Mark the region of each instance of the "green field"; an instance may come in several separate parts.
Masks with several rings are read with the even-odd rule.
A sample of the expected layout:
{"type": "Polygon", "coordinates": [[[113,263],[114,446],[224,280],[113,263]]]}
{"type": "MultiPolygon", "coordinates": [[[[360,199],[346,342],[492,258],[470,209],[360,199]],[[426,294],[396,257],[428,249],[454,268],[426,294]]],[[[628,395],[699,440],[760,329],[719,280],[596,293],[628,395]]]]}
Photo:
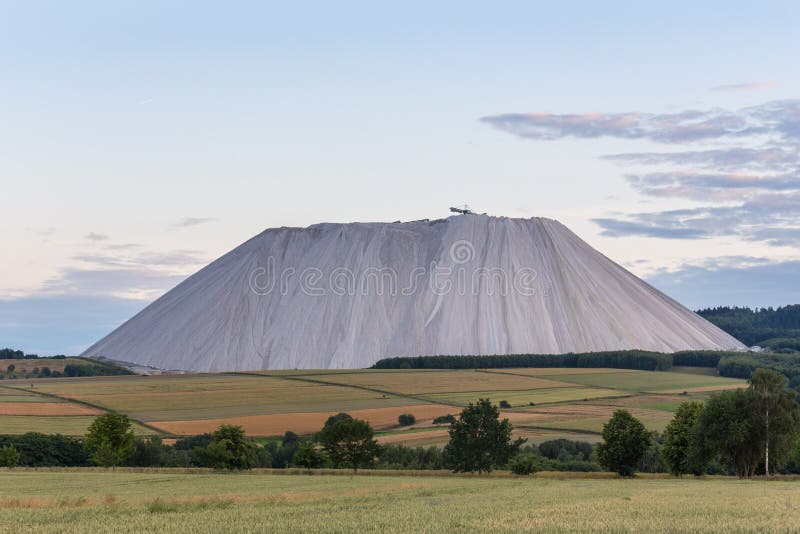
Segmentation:
{"type": "Polygon", "coordinates": [[[763,481],[741,481],[729,479],[652,479],[536,478],[372,475],[364,476],[182,473],[73,470],[61,471],[0,471],[0,530],[7,532],[192,532],[465,532],[576,531],[653,532],[696,532],[795,531],[800,523],[800,482],[787,480],[763,481]]]}
{"type": "Polygon", "coordinates": [[[82,435],[92,418],[55,412],[35,416],[21,404],[35,402],[66,403],[125,413],[141,424],[136,430],[144,434],[161,433],[167,436],[209,432],[224,423],[242,425],[251,436],[275,436],[291,430],[299,434],[315,433],[330,414],[345,411],[370,421],[377,429],[389,432],[382,439],[413,445],[444,444],[448,436],[431,424],[433,417],[447,413],[457,414],[461,407],[485,397],[496,403],[506,399],[513,408],[503,411],[518,428],[517,434],[535,443],[555,432],[592,442],[616,408],[627,407],[651,429],[662,430],[681,401],[705,397],[715,389],[744,386],[744,381],[717,377],[703,372],[656,372],[610,369],[523,369],[491,370],[323,370],[240,373],[4,380],[0,386],[0,434],[33,431],[82,435]],[[392,436],[399,412],[417,415],[416,431],[392,436]]]}

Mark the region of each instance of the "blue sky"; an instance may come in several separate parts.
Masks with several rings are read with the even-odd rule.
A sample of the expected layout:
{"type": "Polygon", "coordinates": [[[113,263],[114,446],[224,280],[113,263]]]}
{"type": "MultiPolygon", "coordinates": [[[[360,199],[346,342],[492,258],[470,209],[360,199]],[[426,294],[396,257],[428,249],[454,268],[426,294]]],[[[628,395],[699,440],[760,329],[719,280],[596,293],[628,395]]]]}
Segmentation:
{"type": "Polygon", "coordinates": [[[800,24],[800,6],[793,2],[502,2],[338,2],[31,2],[0,2],[0,186],[5,203],[0,228],[5,259],[0,266],[0,344],[40,353],[77,353],[193,271],[267,227],[333,221],[406,220],[447,215],[447,206],[465,202],[492,215],[558,218],[596,248],[692,308],[722,304],[777,305],[800,302],[797,279],[800,199],[800,75],[796,29],[800,24]]]}

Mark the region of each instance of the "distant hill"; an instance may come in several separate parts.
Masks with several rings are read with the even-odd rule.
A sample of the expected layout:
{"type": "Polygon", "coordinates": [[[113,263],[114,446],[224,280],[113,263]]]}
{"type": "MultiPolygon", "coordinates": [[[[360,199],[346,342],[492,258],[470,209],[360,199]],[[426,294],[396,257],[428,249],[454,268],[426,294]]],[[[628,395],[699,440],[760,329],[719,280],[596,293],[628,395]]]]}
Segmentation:
{"type": "Polygon", "coordinates": [[[776,308],[766,308],[754,309],[746,307],[720,307],[701,309],[696,312],[709,321],[749,346],[757,345],[769,347],[776,350],[782,350],[787,349],[800,350],[800,303],[776,308]]]}

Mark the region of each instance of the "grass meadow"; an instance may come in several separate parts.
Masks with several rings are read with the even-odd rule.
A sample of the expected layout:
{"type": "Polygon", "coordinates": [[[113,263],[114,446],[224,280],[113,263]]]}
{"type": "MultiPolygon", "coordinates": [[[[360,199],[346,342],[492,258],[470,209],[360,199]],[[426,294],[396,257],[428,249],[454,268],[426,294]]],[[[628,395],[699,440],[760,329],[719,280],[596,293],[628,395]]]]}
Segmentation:
{"type": "Polygon", "coordinates": [[[73,532],[311,532],[603,532],[793,532],[800,524],[800,481],[766,480],[640,478],[629,480],[583,477],[549,478],[547,473],[532,477],[490,476],[476,477],[397,475],[287,475],[248,473],[102,471],[98,470],[30,471],[0,471],[0,532],[73,532]]]}

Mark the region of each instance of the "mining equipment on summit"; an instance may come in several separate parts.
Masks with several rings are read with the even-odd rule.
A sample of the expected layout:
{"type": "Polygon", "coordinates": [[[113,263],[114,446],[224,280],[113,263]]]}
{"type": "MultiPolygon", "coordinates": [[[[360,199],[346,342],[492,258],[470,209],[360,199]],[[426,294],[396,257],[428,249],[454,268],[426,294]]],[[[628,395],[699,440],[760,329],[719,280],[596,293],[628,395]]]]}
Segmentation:
{"type": "Polygon", "coordinates": [[[467,204],[462,205],[464,206],[458,207],[451,207],[449,208],[451,212],[466,215],[473,215],[476,213],[472,210],[471,210],[467,204]]]}

